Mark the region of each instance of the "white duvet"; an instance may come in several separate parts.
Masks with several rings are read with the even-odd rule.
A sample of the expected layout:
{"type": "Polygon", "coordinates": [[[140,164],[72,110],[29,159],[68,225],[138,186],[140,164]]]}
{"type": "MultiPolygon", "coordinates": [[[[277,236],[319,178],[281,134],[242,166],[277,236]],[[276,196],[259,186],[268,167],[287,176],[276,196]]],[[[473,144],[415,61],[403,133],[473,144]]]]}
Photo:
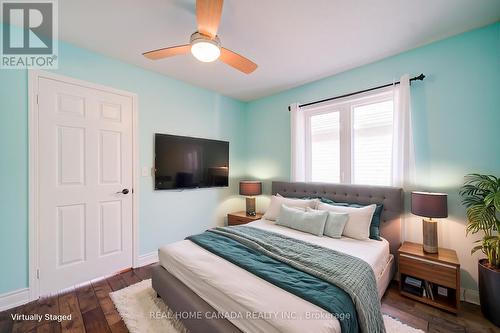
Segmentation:
{"type": "MultiPolygon", "coordinates": [[[[164,246],[159,249],[159,261],[163,267],[182,282],[244,332],[260,332],[264,333],[281,332],[331,332],[341,332],[338,320],[326,311],[278,287],[215,255],[190,241],[185,240],[164,246]]],[[[388,241],[371,240],[363,241],[347,238],[335,239],[327,237],[320,237],[276,225],[272,221],[259,220],[246,225],[278,233],[352,255],[366,261],[373,269],[378,282],[390,258],[388,241]]],[[[382,289],[386,287],[383,283],[378,283],[379,293],[383,293],[382,289]]]]}

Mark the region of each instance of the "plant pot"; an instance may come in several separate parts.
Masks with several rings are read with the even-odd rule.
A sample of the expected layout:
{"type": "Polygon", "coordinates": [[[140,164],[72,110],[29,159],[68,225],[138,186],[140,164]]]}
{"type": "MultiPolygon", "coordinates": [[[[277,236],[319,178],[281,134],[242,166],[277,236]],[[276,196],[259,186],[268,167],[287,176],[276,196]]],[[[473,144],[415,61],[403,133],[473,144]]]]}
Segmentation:
{"type": "Polygon", "coordinates": [[[479,282],[479,293],[481,306],[481,310],[484,316],[497,326],[500,327],[500,271],[492,269],[484,265],[488,263],[487,259],[482,259],[478,262],[479,282]]]}

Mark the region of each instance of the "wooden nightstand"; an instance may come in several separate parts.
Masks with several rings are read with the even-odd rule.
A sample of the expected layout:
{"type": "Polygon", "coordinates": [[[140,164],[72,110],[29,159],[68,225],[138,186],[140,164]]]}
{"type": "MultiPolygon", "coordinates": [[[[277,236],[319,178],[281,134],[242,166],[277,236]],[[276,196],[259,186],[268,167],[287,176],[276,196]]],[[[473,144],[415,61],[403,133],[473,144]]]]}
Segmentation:
{"type": "Polygon", "coordinates": [[[262,218],[263,214],[258,213],[257,212],[255,216],[248,216],[245,211],[239,211],[241,212],[237,212],[228,214],[228,225],[239,225],[248,223],[262,218]]]}
{"type": "Polygon", "coordinates": [[[398,251],[398,261],[400,277],[400,293],[405,296],[416,300],[457,314],[460,302],[460,264],[455,250],[440,248],[438,254],[431,254],[424,252],[422,244],[409,242],[405,242],[398,251]],[[407,283],[407,277],[422,281],[423,288],[426,289],[426,295],[419,295],[416,288],[407,283]],[[429,288],[425,288],[427,283],[429,288]],[[443,294],[446,289],[446,295],[443,294]]]}

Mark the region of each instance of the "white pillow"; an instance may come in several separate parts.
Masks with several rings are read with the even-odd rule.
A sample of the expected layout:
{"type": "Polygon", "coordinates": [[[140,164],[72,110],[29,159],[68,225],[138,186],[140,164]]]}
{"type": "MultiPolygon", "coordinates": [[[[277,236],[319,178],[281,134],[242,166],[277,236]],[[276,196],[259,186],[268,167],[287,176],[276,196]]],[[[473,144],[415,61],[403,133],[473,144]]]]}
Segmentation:
{"type": "Polygon", "coordinates": [[[371,220],[377,206],[374,204],[359,208],[355,207],[337,206],[323,203],[319,203],[317,209],[324,210],[341,213],[346,213],[350,216],[343,230],[342,235],[348,237],[360,240],[368,240],[370,233],[370,228],[371,220]]]}
{"type": "MultiPolygon", "coordinates": [[[[319,198],[312,198],[308,199],[302,198],[289,198],[287,199],[299,200],[303,200],[301,201],[308,200],[313,200],[314,202],[314,204],[312,208],[310,207],[305,207],[302,209],[306,210],[306,208],[310,208],[314,210],[316,210],[318,204],[321,202],[319,198]]],[[[280,198],[285,198],[284,196],[279,193],[277,193],[276,196],[280,198]]]]}
{"type": "Polygon", "coordinates": [[[299,208],[292,208],[285,205],[282,205],[279,218],[276,220],[276,224],[311,234],[321,237],[323,234],[327,217],[330,212],[324,211],[314,210],[308,207],[307,207],[305,212],[299,208]]]}
{"type": "Polygon", "coordinates": [[[263,219],[270,220],[275,220],[279,217],[280,213],[281,207],[284,204],[289,207],[300,208],[304,210],[308,207],[315,208],[319,200],[315,199],[305,200],[301,199],[287,198],[279,196],[275,196],[271,196],[271,200],[270,204],[263,217],[263,219]]]}
{"type": "MultiPolygon", "coordinates": [[[[328,215],[325,225],[323,233],[326,236],[333,238],[340,239],[346,224],[350,216],[346,213],[342,213],[330,211],[327,211],[328,215]]],[[[307,207],[306,211],[316,211],[318,210],[313,210],[307,207]]]]}

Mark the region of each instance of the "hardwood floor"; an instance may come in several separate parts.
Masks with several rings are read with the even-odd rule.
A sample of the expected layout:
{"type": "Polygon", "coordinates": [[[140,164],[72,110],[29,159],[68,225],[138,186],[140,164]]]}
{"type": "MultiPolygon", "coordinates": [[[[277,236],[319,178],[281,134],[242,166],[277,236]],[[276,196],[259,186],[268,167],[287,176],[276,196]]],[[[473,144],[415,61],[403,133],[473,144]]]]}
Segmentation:
{"type": "MultiPolygon", "coordinates": [[[[109,332],[114,333],[129,332],[109,296],[110,292],[118,290],[140,281],[151,277],[151,265],[118,274],[107,279],[78,288],[53,297],[46,298],[0,313],[0,332],[38,333],[79,332],[109,332]],[[59,322],[55,320],[51,321],[28,321],[12,320],[11,314],[36,314],[71,315],[72,320],[59,322]]],[[[388,289],[382,300],[382,311],[387,314],[398,319],[410,326],[432,333],[500,333],[500,329],[496,327],[482,316],[478,306],[462,302],[460,311],[457,316],[431,307],[400,296],[395,282],[388,289]]]]}
{"type": "Polygon", "coordinates": [[[109,296],[110,293],[146,279],[151,278],[151,265],[124,272],[103,280],[51,297],[46,298],[0,313],[0,332],[36,333],[45,332],[70,332],[74,333],[83,332],[93,333],[98,332],[109,332],[114,333],[129,332],[109,296]],[[29,321],[13,320],[11,314],[36,314],[71,315],[72,321],[40,321],[29,321]]]}
{"type": "Polygon", "coordinates": [[[415,301],[400,295],[398,289],[397,283],[393,282],[386,292],[382,300],[382,312],[400,320],[410,326],[421,329],[427,332],[434,333],[500,333],[500,329],[483,317],[479,306],[470,303],[462,302],[459,311],[457,315],[437,309],[428,305],[415,301]]]}

